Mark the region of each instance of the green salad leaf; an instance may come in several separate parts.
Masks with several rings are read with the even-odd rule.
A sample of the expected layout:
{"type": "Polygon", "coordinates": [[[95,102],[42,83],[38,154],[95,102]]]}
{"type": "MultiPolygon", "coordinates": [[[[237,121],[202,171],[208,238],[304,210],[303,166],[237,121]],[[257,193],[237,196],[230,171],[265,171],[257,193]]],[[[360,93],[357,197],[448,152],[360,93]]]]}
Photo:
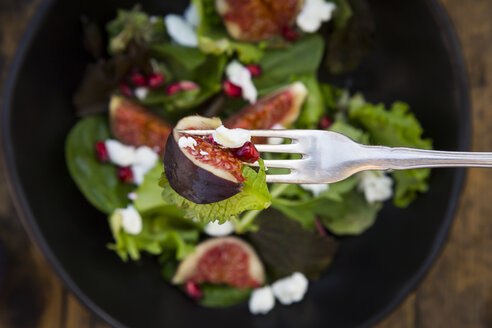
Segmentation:
{"type": "Polygon", "coordinates": [[[129,201],[126,195],[136,187],[132,185],[121,183],[117,177],[117,167],[111,164],[103,164],[98,161],[95,152],[95,145],[97,141],[102,141],[110,138],[109,124],[106,118],[99,116],[90,116],[79,121],[72,129],[68,135],[65,146],[65,151],[66,161],[70,175],[77,185],[79,189],[88,201],[99,210],[107,214],[111,213],[118,208],[125,208],[129,201]]]}
{"type": "Polygon", "coordinates": [[[382,205],[381,203],[369,204],[361,193],[354,189],[349,193],[345,195],[342,202],[324,201],[319,198],[314,206],[320,217],[324,225],[332,232],[338,235],[359,235],[372,226],[382,205]]]}
{"type": "Polygon", "coordinates": [[[246,180],[243,185],[243,188],[241,192],[229,198],[219,202],[208,204],[196,204],[184,198],[175,192],[170,186],[163,172],[159,185],[163,188],[162,195],[164,201],[170,204],[174,204],[186,211],[186,216],[190,218],[194,217],[203,222],[209,222],[217,220],[221,223],[237,217],[240,213],[249,210],[262,210],[269,207],[271,203],[271,197],[265,180],[266,178],[265,169],[262,161],[260,160],[261,166],[258,172],[249,167],[244,165],[242,169],[242,173],[246,180]]]}
{"type": "Polygon", "coordinates": [[[165,210],[169,207],[177,208],[176,206],[168,204],[163,200],[161,196],[162,190],[159,186],[159,180],[163,171],[163,164],[160,160],[153,169],[147,172],[141,185],[140,184],[134,192],[138,197],[132,202],[139,213],[144,213],[154,211],[161,209],[165,210]]]}
{"type": "Polygon", "coordinates": [[[154,31],[153,25],[150,21],[149,17],[145,12],[141,11],[140,6],[137,5],[131,10],[118,9],[117,13],[117,17],[105,25],[110,39],[109,42],[108,51],[110,54],[114,54],[125,51],[130,42],[134,42],[138,44],[147,44],[151,42],[153,37],[154,31]]]}
{"type": "Polygon", "coordinates": [[[294,80],[302,82],[306,86],[308,93],[306,100],[302,106],[300,115],[295,124],[297,128],[306,129],[316,129],[321,118],[325,111],[324,97],[323,97],[320,86],[317,79],[316,74],[312,73],[314,74],[310,74],[297,77],[294,77],[294,80]]]}
{"type": "MultiPolygon", "coordinates": [[[[352,121],[362,126],[368,131],[372,143],[394,147],[408,147],[424,149],[431,149],[432,145],[431,140],[422,138],[423,130],[420,124],[413,114],[409,112],[409,106],[401,102],[394,102],[389,110],[385,109],[383,104],[374,105],[366,102],[361,95],[356,95],[349,101],[349,116],[352,121]]],[[[399,171],[392,173],[395,180],[395,191],[394,202],[396,206],[405,207],[416,197],[418,192],[424,192],[428,190],[428,185],[427,181],[430,174],[430,169],[419,169],[417,170],[411,170],[399,171]]]]}
{"type": "Polygon", "coordinates": [[[199,301],[199,304],[206,307],[218,308],[231,306],[239,303],[249,298],[252,290],[250,288],[240,289],[233,287],[225,285],[204,284],[200,285],[203,296],[199,301]]]}
{"type": "Polygon", "coordinates": [[[199,42],[199,47],[202,52],[208,54],[220,55],[224,54],[230,57],[237,53],[239,61],[245,63],[254,63],[259,61],[263,55],[263,47],[261,43],[257,44],[234,41],[230,39],[228,33],[225,28],[220,17],[215,10],[215,5],[213,0],[193,0],[200,17],[200,24],[197,29],[197,34],[199,42]]]}
{"type": "Polygon", "coordinates": [[[142,217],[142,231],[136,235],[129,234],[124,231],[121,224],[122,218],[120,214],[116,211],[109,218],[111,230],[115,241],[116,242],[107,246],[116,252],[124,262],[130,259],[135,260],[139,260],[141,256],[140,253],[145,252],[155,255],[159,255],[165,252],[173,251],[177,260],[181,260],[194,250],[194,245],[198,242],[201,226],[193,221],[184,218],[178,213],[170,213],[162,212],[158,214],[142,217]]]}
{"type": "Polygon", "coordinates": [[[248,233],[248,237],[263,261],[272,279],[281,278],[298,271],[303,273],[309,279],[317,279],[323,271],[324,272],[330,263],[337,244],[332,238],[320,235],[318,232],[305,230],[298,222],[288,219],[274,211],[268,211],[261,214],[255,222],[259,227],[257,231],[248,233]]]}
{"type": "Polygon", "coordinates": [[[254,83],[257,88],[260,95],[266,94],[276,89],[289,83],[292,76],[300,76],[308,74],[315,74],[321,61],[324,49],[324,42],[322,37],[317,34],[311,34],[303,37],[286,49],[275,49],[267,50],[259,63],[262,68],[263,74],[259,77],[254,79],[254,83]]]}
{"type": "Polygon", "coordinates": [[[204,63],[206,59],[206,55],[197,48],[192,48],[183,46],[173,43],[160,43],[158,44],[154,44],[150,47],[153,50],[154,54],[164,58],[171,58],[188,70],[192,71],[200,66],[204,63]]]}

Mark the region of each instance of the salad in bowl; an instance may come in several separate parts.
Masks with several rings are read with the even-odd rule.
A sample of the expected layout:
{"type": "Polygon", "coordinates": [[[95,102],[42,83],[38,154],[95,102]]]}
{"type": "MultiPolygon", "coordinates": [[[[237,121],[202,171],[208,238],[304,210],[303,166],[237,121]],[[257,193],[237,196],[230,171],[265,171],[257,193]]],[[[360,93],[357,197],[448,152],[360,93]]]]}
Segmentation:
{"type": "Polygon", "coordinates": [[[201,306],[226,307],[247,301],[252,314],[266,314],[277,304],[288,305],[302,300],[310,283],[328,270],[340,237],[359,235],[371,227],[385,201],[392,201],[397,207],[406,207],[421,193],[428,189],[429,169],[388,172],[366,171],[336,183],[299,185],[266,184],[266,174],[283,174],[284,170],[264,167],[263,159],[296,158],[285,154],[259,153],[254,144],[283,143],[275,138],[252,138],[247,131],[254,129],[319,129],[339,132],[360,143],[431,149],[431,141],[422,137],[422,128],[406,103],[396,102],[389,106],[367,102],[361,93],[353,93],[320,80],[321,73],[336,74],[353,70],[363,58],[365,51],[351,52],[350,43],[357,42],[371,48],[371,20],[364,8],[354,8],[345,0],[293,0],[279,1],[193,0],[183,14],[146,13],[139,7],[118,10],[114,19],[106,24],[104,32],[87,18],[83,19],[87,51],[95,58],[87,69],[74,98],[79,120],[66,138],[66,160],[71,176],[86,199],[107,216],[113,240],[108,240],[108,247],[125,262],[137,261],[143,256],[153,256],[160,265],[163,282],[173,284],[201,306]],[[188,129],[210,129],[214,134],[201,137],[186,135],[188,129]]]}

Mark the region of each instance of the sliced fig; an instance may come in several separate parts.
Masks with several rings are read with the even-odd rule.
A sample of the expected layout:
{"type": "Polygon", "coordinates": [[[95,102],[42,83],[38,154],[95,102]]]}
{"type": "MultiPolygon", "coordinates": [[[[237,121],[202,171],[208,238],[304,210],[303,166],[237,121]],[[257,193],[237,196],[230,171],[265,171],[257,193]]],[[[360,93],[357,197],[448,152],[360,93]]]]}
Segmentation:
{"type": "Polygon", "coordinates": [[[205,137],[191,136],[180,133],[179,130],[194,129],[215,129],[223,124],[219,118],[206,118],[198,116],[188,116],[179,121],[173,131],[172,137],[168,138],[164,159],[165,173],[170,185],[178,194],[191,201],[198,204],[205,204],[217,202],[231,197],[240,192],[243,185],[244,178],[241,171],[242,163],[230,150],[219,147],[212,139],[205,137]],[[197,144],[192,147],[179,147],[179,141],[181,137],[194,139],[197,144]]]}
{"type": "Polygon", "coordinates": [[[110,124],[113,135],[121,142],[128,145],[137,146],[148,146],[156,151],[162,156],[164,152],[166,141],[172,130],[171,126],[161,118],[140,105],[130,100],[120,96],[112,96],[110,103],[110,124]]]}
{"type": "Polygon", "coordinates": [[[246,242],[236,237],[220,237],[206,240],[198,245],[193,253],[187,256],[180,264],[172,280],[173,284],[180,284],[188,282],[201,283],[225,284],[239,288],[258,287],[264,283],[265,277],[264,267],[254,249],[246,242]]]}
{"type": "Polygon", "coordinates": [[[223,19],[225,25],[230,35],[237,40],[249,42],[255,42],[267,39],[277,35],[281,34],[283,30],[293,24],[305,0],[215,0],[216,10],[223,19]]]}
{"type": "MultiPolygon", "coordinates": [[[[228,128],[259,129],[270,129],[278,125],[288,128],[296,120],[300,113],[300,109],[306,98],[307,94],[307,89],[300,81],[295,83],[276,91],[253,104],[244,108],[228,119],[224,124],[228,128]]],[[[263,139],[256,138],[252,139],[254,143],[263,143],[263,139]]]]}

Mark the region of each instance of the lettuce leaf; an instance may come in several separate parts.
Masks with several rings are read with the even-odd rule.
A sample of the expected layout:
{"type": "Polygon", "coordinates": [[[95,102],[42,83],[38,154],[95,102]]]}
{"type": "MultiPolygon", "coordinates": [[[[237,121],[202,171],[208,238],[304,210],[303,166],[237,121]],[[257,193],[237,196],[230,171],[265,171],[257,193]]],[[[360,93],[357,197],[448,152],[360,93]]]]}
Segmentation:
{"type": "Polygon", "coordinates": [[[141,252],[146,252],[153,255],[159,255],[165,251],[173,251],[176,259],[181,260],[194,250],[194,246],[198,241],[201,229],[200,225],[173,213],[162,213],[155,215],[143,216],[142,220],[143,226],[142,231],[137,235],[132,235],[125,232],[121,225],[121,215],[116,212],[110,216],[109,220],[111,229],[115,242],[107,246],[116,252],[125,263],[129,258],[133,260],[139,260],[141,256],[141,252]]]}
{"type": "Polygon", "coordinates": [[[315,74],[321,61],[324,49],[324,42],[322,37],[317,34],[311,34],[303,37],[291,45],[286,49],[273,49],[266,51],[259,64],[262,68],[263,74],[259,77],[254,79],[254,83],[258,90],[259,94],[263,95],[275,89],[288,84],[293,76],[299,76],[309,74],[315,74]]]}
{"type": "MultiPolygon", "coordinates": [[[[352,121],[364,127],[369,134],[372,143],[394,147],[408,147],[424,149],[432,149],[432,144],[431,140],[422,138],[423,130],[420,124],[413,114],[409,112],[409,106],[402,102],[394,102],[389,110],[385,109],[383,104],[374,105],[366,102],[361,95],[356,95],[349,101],[349,116],[352,121]]],[[[428,178],[430,174],[430,169],[419,169],[415,170],[396,171],[392,174],[395,180],[395,188],[394,205],[401,207],[407,207],[416,197],[418,192],[424,192],[428,190],[428,178]]]]}
{"type": "Polygon", "coordinates": [[[228,307],[239,303],[249,298],[252,290],[250,288],[240,289],[233,287],[225,285],[203,284],[200,286],[203,296],[199,301],[199,304],[206,307],[219,308],[224,307],[228,307]]]}
{"type": "Polygon", "coordinates": [[[218,55],[224,54],[231,57],[235,54],[237,54],[240,61],[244,63],[255,63],[259,61],[263,55],[263,47],[262,43],[258,44],[233,41],[230,39],[220,17],[215,10],[214,0],[192,0],[196,7],[201,18],[200,23],[197,29],[197,34],[199,42],[199,48],[204,53],[218,55]]]}
{"type": "Polygon", "coordinates": [[[107,118],[100,116],[90,116],[79,121],[68,134],[65,145],[65,157],[69,173],[79,189],[86,199],[95,207],[102,212],[108,214],[112,213],[115,209],[126,207],[129,201],[126,195],[135,188],[133,185],[122,183],[117,179],[117,167],[111,164],[104,164],[99,162],[96,157],[95,150],[95,145],[97,141],[108,139],[110,137],[109,124],[107,118]]]}
{"type": "Polygon", "coordinates": [[[301,112],[295,124],[296,128],[307,129],[316,129],[321,117],[325,111],[325,107],[323,95],[315,73],[292,78],[293,80],[302,82],[306,86],[308,93],[306,100],[301,108],[301,112]]]}
{"type": "Polygon", "coordinates": [[[275,279],[284,277],[297,271],[302,272],[309,279],[316,279],[324,272],[331,262],[332,257],[337,246],[337,244],[332,238],[320,235],[316,230],[307,231],[297,222],[289,219],[274,211],[269,211],[259,217],[256,221],[258,227],[257,231],[248,233],[248,237],[260,256],[272,278],[275,279]]]}
{"type": "Polygon", "coordinates": [[[165,202],[176,205],[180,208],[184,209],[188,218],[196,218],[200,221],[205,223],[217,220],[221,223],[238,217],[239,214],[248,210],[262,210],[269,207],[271,203],[271,197],[265,180],[266,178],[264,163],[260,159],[260,168],[258,172],[247,166],[243,166],[242,171],[243,175],[246,179],[241,192],[229,198],[219,202],[208,204],[196,204],[184,198],[175,192],[170,186],[163,172],[159,184],[163,188],[162,195],[165,202]]]}

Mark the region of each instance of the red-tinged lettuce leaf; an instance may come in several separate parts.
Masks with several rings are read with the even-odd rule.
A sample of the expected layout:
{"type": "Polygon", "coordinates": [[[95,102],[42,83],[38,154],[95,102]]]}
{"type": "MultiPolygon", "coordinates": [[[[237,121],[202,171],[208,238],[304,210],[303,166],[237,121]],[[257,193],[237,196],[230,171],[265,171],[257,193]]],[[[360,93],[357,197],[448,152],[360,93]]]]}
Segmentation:
{"type": "Polygon", "coordinates": [[[325,271],[331,262],[334,253],[337,247],[336,241],[330,237],[321,235],[315,231],[308,231],[303,228],[300,223],[283,216],[278,212],[274,211],[266,211],[256,219],[255,223],[258,227],[257,231],[248,233],[249,239],[261,258],[267,269],[272,279],[282,278],[294,272],[301,272],[309,279],[315,279],[319,277],[321,273],[325,271]]]}

